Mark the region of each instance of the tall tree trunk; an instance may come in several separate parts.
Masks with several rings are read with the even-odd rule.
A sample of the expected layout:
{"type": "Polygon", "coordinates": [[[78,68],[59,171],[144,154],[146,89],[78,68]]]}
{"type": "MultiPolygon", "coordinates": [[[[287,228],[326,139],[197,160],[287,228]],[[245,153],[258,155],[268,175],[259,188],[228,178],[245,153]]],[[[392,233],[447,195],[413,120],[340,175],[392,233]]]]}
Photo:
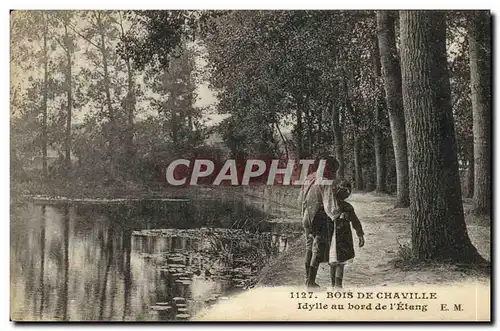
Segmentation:
{"type": "Polygon", "coordinates": [[[48,110],[48,60],[47,37],[48,32],[47,29],[47,24],[45,14],[42,14],[44,21],[43,47],[43,51],[44,57],[43,56],[44,69],[43,92],[42,111],[42,137],[41,141],[42,145],[42,174],[44,179],[46,180],[48,176],[47,154],[48,142],[47,124],[48,110]]]}
{"type": "Polygon", "coordinates": [[[373,67],[375,79],[375,88],[377,92],[377,102],[375,106],[373,134],[375,155],[376,181],[376,192],[386,192],[386,174],[385,151],[384,135],[381,133],[383,124],[381,118],[381,114],[385,105],[384,100],[383,92],[379,84],[381,81],[381,70],[380,53],[379,53],[377,40],[375,40],[374,46],[374,51],[372,55],[373,59],[373,67]]]}
{"type": "MultiPolygon", "coordinates": [[[[133,143],[134,129],[135,107],[136,98],[135,100],[134,78],[134,74],[130,58],[125,59],[127,71],[127,86],[128,84],[127,94],[125,100],[125,107],[127,115],[127,151],[129,162],[133,162],[135,158],[135,151],[133,143]]],[[[119,24],[122,38],[126,38],[126,34],[123,25],[123,21],[121,12],[119,12],[119,24]]],[[[190,130],[191,128],[191,120],[190,122],[190,130]]]]}
{"type": "Polygon", "coordinates": [[[361,155],[361,140],[359,132],[360,122],[359,124],[358,114],[357,110],[354,108],[350,98],[348,88],[347,80],[344,76],[343,84],[344,94],[344,99],[346,111],[351,116],[352,120],[352,128],[355,132],[354,133],[354,171],[355,185],[356,189],[360,190],[364,190],[364,185],[362,168],[361,155]]]}
{"type": "Polygon", "coordinates": [[[274,125],[276,128],[279,134],[281,140],[283,144],[285,151],[287,161],[289,158],[289,153],[287,141],[284,136],[279,126],[279,124],[277,120],[275,118],[274,123],[274,125]]]}
{"type": "Polygon", "coordinates": [[[491,36],[490,29],[491,19],[489,11],[476,11],[471,14],[471,21],[469,27],[469,50],[471,82],[471,96],[473,112],[473,123],[475,171],[474,194],[474,214],[486,215],[490,213],[491,204],[491,171],[490,167],[491,155],[490,143],[491,137],[490,133],[491,117],[491,90],[490,86],[491,82],[490,72],[491,48],[491,36]]]}
{"type": "Polygon", "coordinates": [[[339,168],[337,172],[337,179],[344,179],[345,174],[344,153],[343,139],[341,130],[340,121],[340,113],[338,108],[334,101],[332,101],[332,107],[331,111],[332,121],[332,129],[334,137],[335,151],[335,155],[339,164],[339,168]]]}
{"type": "Polygon", "coordinates": [[[354,153],[355,175],[355,182],[356,186],[355,186],[357,190],[364,190],[364,184],[362,168],[361,161],[361,139],[355,135],[354,140],[354,153]]]}
{"type": "Polygon", "coordinates": [[[324,112],[325,110],[323,106],[321,105],[318,106],[318,111],[316,112],[317,118],[316,116],[317,126],[317,131],[316,138],[317,136],[316,142],[318,146],[322,146],[324,141],[323,136],[323,124],[324,112]]]}
{"type": "Polygon", "coordinates": [[[471,140],[471,142],[467,144],[469,145],[467,153],[468,164],[467,177],[467,198],[473,198],[474,194],[474,181],[475,183],[474,176],[475,168],[473,143],[471,140]]]}
{"type": "Polygon", "coordinates": [[[375,112],[375,116],[377,123],[378,128],[375,128],[374,133],[374,144],[375,156],[376,178],[376,191],[382,193],[387,191],[386,184],[386,179],[387,169],[385,161],[385,144],[383,139],[383,135],[380,128],[380,114],[383,108],[379,103],[376,107],[375,112]]]}
{"type": "Polygon", "coordinates": [[[166,94],[170,93],[170,97],[166,100],[165,107],[165,112],[170,112],[171,118],[169,123],[169,127],[174,148],[178,148],[178,119],[176,106],[175,101],[177,99],[177,95],[175,93],[171,88],[168,83],[168,67],[165,67],[163,75],[164,83],[163,87],[166,94]]]}
{"type": "Polygon", "coordinates": [[[300,96],[297,100],[296,119],[297,119],[296,128],[295,126],[296,131],[297,153],[298,158],[304,157],[303,156],[304,151],[303,142],[303,123],[302,118],[303,106],[302,99],[300,96]]]}
{"type": "Polygon", "coordinates": [[[106,102],[108,113],[108,117],[110,121],[111,133],[109,138],[110,144],[110,155],[111,159],[110,166],[111,175],[113,173],[115,157],[115,148],[117,140],[116,138],[117,132],[116,122],[112,105],[110,86],[110,82],[108,66],[108,54],[106,49],[105,36],[105,29],[99,12],[96,15],[100,38],[100,45],[99,45],[102,57],[103,65],[104,85],[104,89],[106,98],[106,102]]]}
{"type": "Polygon", "coordinates": [[[446,20],[443,12],[435,11],[401,11],[400,16],[402,86],[405,116],[407,122],[410,170],[409,174],[410,190],[410,210],[413,256],[419,260],[447,260],[455,262],[484,262],[469,239],[464,219],[454,126],[450,97],[450,89],[446,53],[446,20]]]}
{"type": "Polygon", "coordinates": [[[308,155],[309,157],[313,156],[314,152],[313,147],[314,142],[313,131],[313,118],[312,109],[310,105],[309,98],[306,98],[305,103],[304,101],[306,119],[307,127],[307,131],[308,151],[308,155]]]}
{"type": "Polygon", "coordinates": [[[71,169],[71,136],[72,114],[72,57],[67,26],[65,23],[65,32],[67,64],[66,80],[67,96],[67,110],[66,117],[65,150],[65,154],[66,172],[68,176],[71,169]]]}
{"type": "Polygon", "coordinates": [[[193,118],[192,113],[190,110],[187,115],[187,124],[190,132],[194,130],[193,123],[193,118]]]}
{"type": "Polygon", "coordinates": [[[129,58],[126,60],[127,72],[127,76],[128,88],[126,100],[127,120],[127,141],[128,143],[127,148],[127,152],[129,160],[131,163],[135,157],[134,140],[133,142],[134,130],[135,106],[134,78],[133,71],[129,58]]]}
{"type": "Polygon", "coordinates": [[[405,207],[409,206],[408,170],[408,162],[405,121],[401,88],[401,71],[397,52],[394,27],[394,14],[387,11],[377,11],[377,21],[378,39],[383,78],[392,137],[396,167],[397,187],[397,198],[396,207],[405,207]]]}

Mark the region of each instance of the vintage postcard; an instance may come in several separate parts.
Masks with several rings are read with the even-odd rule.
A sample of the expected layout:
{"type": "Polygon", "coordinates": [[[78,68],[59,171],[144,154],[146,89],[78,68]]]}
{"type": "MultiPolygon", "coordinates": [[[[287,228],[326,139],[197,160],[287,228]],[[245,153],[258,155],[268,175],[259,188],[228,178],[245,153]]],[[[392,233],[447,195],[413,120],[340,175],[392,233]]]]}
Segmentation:
{"type": "Polygon", "coordinates": [[[10,12],[10,317],[12,321],[183,321],[352,321],[452,321],[491,322],[492,123],[491,82],[491,11],[482,10],[411,11],[353,10],[15,10],[10,12]]]}

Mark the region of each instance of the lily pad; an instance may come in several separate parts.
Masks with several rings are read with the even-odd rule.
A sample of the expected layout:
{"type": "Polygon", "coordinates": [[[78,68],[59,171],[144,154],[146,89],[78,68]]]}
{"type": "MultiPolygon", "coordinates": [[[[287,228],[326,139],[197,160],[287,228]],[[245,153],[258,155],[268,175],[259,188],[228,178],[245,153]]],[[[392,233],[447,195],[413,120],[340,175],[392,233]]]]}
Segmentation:
{"type": "Polygon", "coordinates": [[[171,309],[173,307],[169,306],[155,305],[157,306],[151,306],[151,310],[152,309],[156,311],[166,311],[171,309]]]}
{"type": "Polygon", "coordinates": [[[159,306],[168,306],[171,304],[168,302],[157,302],[156,305],[159,306]]]}

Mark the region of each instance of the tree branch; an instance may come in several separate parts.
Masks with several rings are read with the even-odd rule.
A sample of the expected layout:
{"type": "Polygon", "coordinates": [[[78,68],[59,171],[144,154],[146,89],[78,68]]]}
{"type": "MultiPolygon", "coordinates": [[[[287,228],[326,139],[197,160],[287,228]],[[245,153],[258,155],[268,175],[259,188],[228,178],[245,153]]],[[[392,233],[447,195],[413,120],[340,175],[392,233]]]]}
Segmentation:
{"type": "Polygon", "coordinates": [[[71,30],[77,34],[83,39],[95,47],[99,49],[100,49],[100,46],[96,44],[90,39],[86,37],[74,27],[72,25],[68,24],[68,26],[71,30]]]}

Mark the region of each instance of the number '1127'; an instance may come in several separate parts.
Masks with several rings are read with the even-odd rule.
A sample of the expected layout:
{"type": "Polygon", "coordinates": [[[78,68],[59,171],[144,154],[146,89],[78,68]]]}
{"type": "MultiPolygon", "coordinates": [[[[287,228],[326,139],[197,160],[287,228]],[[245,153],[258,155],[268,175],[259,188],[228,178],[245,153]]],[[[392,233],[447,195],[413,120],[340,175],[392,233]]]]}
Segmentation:
{"type": "Polygon", "coordinates": [[[290,297],[293,299],[302,299],[313,298],[313,293],[315,292],[290,292],[290,297]]]}

